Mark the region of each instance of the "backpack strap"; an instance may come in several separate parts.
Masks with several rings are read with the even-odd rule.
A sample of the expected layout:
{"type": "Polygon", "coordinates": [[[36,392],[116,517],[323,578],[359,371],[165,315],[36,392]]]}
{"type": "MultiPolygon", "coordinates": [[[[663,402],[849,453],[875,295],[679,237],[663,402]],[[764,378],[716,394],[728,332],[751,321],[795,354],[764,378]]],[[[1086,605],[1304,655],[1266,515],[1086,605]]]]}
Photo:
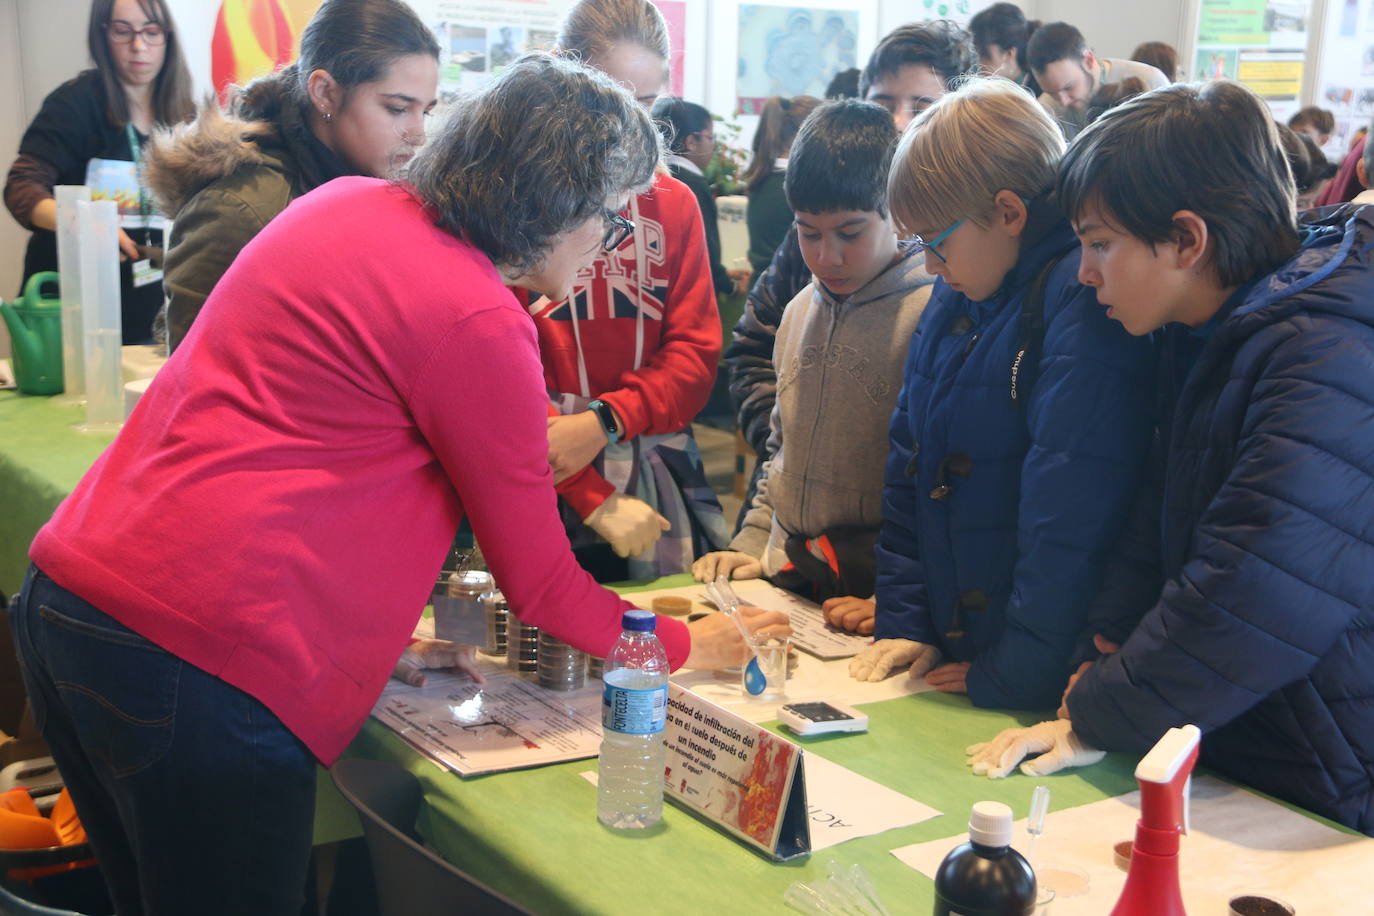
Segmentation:
{"type": "Polygon", "coordinates": [[[1050,274],[1070,252],[1066,251],[1048,260],[1036,274],[1023,301],[1019,318],[1019,334],[1017,348],[1011,364],[1009,394],[1013,405],[1024,406],[1028,398],[1035,376],[1028,376],[1022,371],[1030,366],[1038,366],[1045,333],[1044,302],[1046,288],[1050,274]]]}

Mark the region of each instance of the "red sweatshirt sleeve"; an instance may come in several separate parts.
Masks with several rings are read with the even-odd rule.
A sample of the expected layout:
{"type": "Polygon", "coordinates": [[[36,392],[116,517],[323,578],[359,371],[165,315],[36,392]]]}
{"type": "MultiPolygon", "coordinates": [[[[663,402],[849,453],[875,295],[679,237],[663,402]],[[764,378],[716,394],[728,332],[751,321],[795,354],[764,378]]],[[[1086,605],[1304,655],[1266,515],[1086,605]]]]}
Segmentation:
{"type": "Polygon", "coordinates": [[[599,396],[613,407],[625,426],[623,437],[676,432],[686,427],[707,402],[714,382],[721,348],[721,328],[700,210],[690,190],[678,180],[663,175],[648,194],[657,197],[666,238],[665,253],[669,274],[659,350],[647,356],[641,369],[621,374],[618,387],[599,396]]]}
{"type": "MultiPolygon", "coordinates": [[[[612,485],[590,465],[557,484],[555,488],[558,495],[567,501],[580,518],[584,520],[596,509],[601,506],[610,495],[616,491],[612,485]]],[[[551,403],[548,407],[548,416],[553,417],[560,416],[557,410],[551,403]]]]}

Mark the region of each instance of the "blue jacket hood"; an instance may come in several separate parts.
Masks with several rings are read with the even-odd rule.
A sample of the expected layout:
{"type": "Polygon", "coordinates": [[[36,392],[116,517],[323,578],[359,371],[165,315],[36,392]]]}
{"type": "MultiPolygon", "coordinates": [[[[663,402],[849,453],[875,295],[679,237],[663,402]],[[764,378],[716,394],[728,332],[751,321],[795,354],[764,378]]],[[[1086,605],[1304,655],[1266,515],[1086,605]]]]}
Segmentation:
{"type": "Polygon", "coordinates": [[[1368,260],[1374,241],[1374,205],[1345,205],[1308,212],[1299,228],[1303,235],[1301,247],[1292,258],[1258,283],[1218,330],[1217,335],[1223,342],[1234,343],[1299,312],[1323,313],[1360,322],[1374,328],[1374,304],[1367,296],[1368,277],[1359,267],[1368,260]]]}

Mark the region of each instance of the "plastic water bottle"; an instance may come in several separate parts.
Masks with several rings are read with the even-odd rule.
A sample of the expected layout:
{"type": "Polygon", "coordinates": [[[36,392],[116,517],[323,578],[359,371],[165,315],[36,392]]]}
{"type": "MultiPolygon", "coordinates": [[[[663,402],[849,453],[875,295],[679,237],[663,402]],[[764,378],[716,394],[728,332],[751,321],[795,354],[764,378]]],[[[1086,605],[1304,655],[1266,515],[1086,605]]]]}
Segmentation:
{"type": "Polygon", "coordinates": [[[665,760],[664,729],[667,705],[668,658],[655,633],[656,617],[649,611],[631,610],[623,613],[621,637],[606,657],[603,677],[602,738],[598,778],[598,820],[612,828],[633,829],[650,827],[661,819],[665,760]]]}
{"type": "Polygon", "coordinates": [[[974,804],[969,821],[970,840],[951,851],[941,863],[935,875],[936,898],[934,916],[1031,916],[1036,909],[1037,886],[1034,874],[1026,859],[1010,846],[1012,835],[1012,811],[1007,805],[997,802],[985,801],[974,804]]]}

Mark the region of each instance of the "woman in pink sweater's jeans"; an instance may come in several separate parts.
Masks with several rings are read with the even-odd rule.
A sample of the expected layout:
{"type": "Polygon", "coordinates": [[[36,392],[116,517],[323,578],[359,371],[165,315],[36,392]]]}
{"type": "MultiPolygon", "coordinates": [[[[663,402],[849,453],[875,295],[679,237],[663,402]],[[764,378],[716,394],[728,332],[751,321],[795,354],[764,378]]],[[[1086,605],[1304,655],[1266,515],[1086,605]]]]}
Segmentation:
{"type": "MultiPolygon", "coordinates": [[[[466,514],[517,616],[580,648],[604,656],[618,635],[624,602],[576,567],[559,519],[547,455],[544,384],[534,328],[505,286],[519,283],[557,299],[609,238],[607,213],[650,184],[661,155],[655,126],[624,89],[575,64],[536,54],[513,66],[483,92],[462,98],[440,136],[416,158],[406,186],[365,178],[340,178],[297,200],[244,248],[125,428],[39,534],[13,622],[36,715],[77,803],[120,912],[292,914],[300,910],[310,845],[316,760],[331,763],[360,727],[405,646],[458,521],[466,514]],[[183,840],[186,825],[214,824],[214,850],[183,840]]],[[[730,621],[717,615],[690,625],[663,619],[658,630],[674,666],[722,667],[743,660],[744,648],[730,621]]],[[[753,630],[787,631],[783,615],[757,611],[746,618],[753,630]]]]}

